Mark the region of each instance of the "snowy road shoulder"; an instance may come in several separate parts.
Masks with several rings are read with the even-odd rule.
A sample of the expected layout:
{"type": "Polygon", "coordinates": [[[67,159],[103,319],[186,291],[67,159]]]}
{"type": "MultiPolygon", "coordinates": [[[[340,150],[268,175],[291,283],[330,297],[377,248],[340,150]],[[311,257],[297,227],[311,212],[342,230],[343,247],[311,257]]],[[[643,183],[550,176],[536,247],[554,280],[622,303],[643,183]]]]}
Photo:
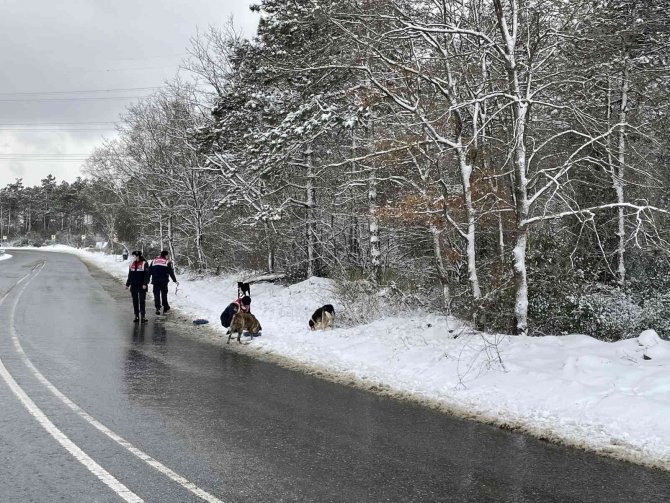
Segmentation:
{"type": "Polygon", "coordinates": [[[0,261],[7,260],[11,259],[12,257],[13,256],[7,253],[3,253],[5,254],[0,254],[0,261]]]}
{"type": "MultiPolygon", "coordinates": [[[[268,283],[252,285],[252,309],[263,326],[263,336],[254,340],[249,347],[354,380],[363,387],[383,389],[392,394],[430,403],[464,416],[527,432],[537,436],[647,465],[670,469],[670,342],[661,340],[652,330],[643,332],[639,337],[613,343],[606,343],[584,335],[525,337],[488,334],[472,331],[453,318],[418,312],[403,316],[389,316],[367,324],[321,332],[310,332],[307,322],[314,308],[330,302],[338,309],[334,285],[329,279],[311,278],[303,282],[286,287],[268,283]]],[[[221,276],[190,281],[181,276],[178,296],[171,288],[171,304],[192,318],[205,318],[224,336],[218,320],[220,312],[236,297],[236,276],[221,276]]],[[[72,249],[59,249],[77,254],[124,281],[128,262],[119,262],[116,257],[72,249]]]]}

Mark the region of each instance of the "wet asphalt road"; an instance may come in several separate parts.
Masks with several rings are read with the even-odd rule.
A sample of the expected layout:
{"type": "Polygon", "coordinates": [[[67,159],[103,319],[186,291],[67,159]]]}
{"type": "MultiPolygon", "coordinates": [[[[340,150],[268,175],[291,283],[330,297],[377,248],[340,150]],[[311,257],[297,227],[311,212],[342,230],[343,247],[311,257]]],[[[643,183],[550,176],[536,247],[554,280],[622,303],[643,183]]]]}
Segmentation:
{"type": "Polygon", "coordinates": [[[129,492],[120,494],[53,438],[2,377],[0,381],[0,502],[106,502],[139,499],[158,502],[210,501],[243,502],[670,502],[670,474],[587,454],[473,422],[469,422],[318,379],[255,360],[197,340],[199,328],[175,320],[158,321],[153,313],[145,327],[133,325],[130,296],[117,282],[68,255],[43,252],[11,251],[14,258],[0,263],[0,358],[9,375],[52,425],[129,492]],[[175,474],[173,478],[139,458],[148,455],[175,474]],[[106,435],[93,425],[102,425],[114,433],[106,435]]]}

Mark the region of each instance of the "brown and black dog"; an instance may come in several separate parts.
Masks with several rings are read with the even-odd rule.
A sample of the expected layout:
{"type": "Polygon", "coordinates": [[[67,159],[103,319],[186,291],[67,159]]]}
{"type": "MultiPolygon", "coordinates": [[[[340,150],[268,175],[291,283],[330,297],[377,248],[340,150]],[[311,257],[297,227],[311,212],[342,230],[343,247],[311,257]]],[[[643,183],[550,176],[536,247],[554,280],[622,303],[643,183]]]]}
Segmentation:
{"type": "Polygon", "coordinates": [[[335,320],[335,311],[333,305],[328,304],[321,307],[314,312],[309,322],[309,326],[311,330],[316,330],[329,328],[334,328],[335,320]]]}
{"type": "Polygon", "coordinates": [[[228,337],[227,343],[229,343],[234,333],[237,333],[237,341],[241,342],[241,334],[246,331],[251,335],[258,334],[262,329],[261,325],[254,315],[250,313],[238,312],[233,317],[227,333],[228,337]]]}

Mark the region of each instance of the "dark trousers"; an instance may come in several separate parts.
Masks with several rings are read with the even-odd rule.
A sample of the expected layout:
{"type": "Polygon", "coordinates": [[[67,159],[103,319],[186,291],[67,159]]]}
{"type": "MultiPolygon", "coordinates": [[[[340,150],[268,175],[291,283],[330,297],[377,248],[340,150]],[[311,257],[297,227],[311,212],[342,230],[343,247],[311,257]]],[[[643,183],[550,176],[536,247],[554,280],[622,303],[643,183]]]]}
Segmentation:
{"type": "Polygon", "coordinates": [[[154,301],[156,309],[159,310],[161,307],[161,300],[162,302],[162,306],[166,309],[170,309],[170,307],[167,299],[168,291],[168,282],[162,283],[154,283],[153,288],[154,301]]]}
{"type": "Polygon", "coordinates": [[[136,317],[139,317],[140,313],[144,318],[146,312],[145,307],[146,296],[147,290],[140,286],[131,286],[130,290],[132,298],[134,311],[136,317]]]}

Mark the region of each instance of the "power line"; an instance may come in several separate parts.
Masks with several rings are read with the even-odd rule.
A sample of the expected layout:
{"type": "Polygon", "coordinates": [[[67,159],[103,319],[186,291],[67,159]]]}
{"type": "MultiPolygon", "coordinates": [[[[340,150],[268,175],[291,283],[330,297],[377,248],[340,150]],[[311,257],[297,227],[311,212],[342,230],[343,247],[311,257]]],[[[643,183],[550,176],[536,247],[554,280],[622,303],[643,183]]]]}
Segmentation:
{"type": "Polygon", "coordinates": [[[148,57],[134,58],[120,58],[111,61],[148,61],[158,59],[165,59],[182,58],[189,55],[188,51],[183,53],[176,53],[171,55],[157,56],[148,57]]]}
{"type": "Polygon", "coordinates": [[[0,123],[0,126],[37,126],[42,125],[46,126],[65,125],[93,125],[116,124],[118,121],[100,121],[98,122],[63,122],[45,123],[29,122],[7,123],[0,123]]]}
{"type": "Polygon", "coordinates": [[[56,158],[73,159],[77,159],[81,158],[84,159],[88,158],[92,154],[60,154],[56,153],[36,154],[19,154],[7,153],[5,154],[0,154],[0,159],[13,158],[19,159],[24,158],[28,159],[31,158],[56,158]]]}
{"type": "Polygon", "coordinates": [[[42,91],[20,92],[0,92],[0,96],[10,96],[33,95],[49,95],[58,94],[99,93],[134,91],[143,91],[159,89],[159,87],[134,87],[132,88],[113,88],[107,89],[85,90],[55,91],[42,91]]]}
{"type": "Polygon", "coordinates": [[[78,160],[72,159],[73,160],[63,159],[15,159],[7,158],[9,159],[0,158],[0,162],[4,161],[17,162],[22,162],[20,163],[29,162],[39,162],[47,164],[48,163],[76,163],[81,164],[87,160],[85,159],[78,160]]]}
{"type": "Polygon", "coordinates": [[[35,102],[51,102],[74,101],[98,101],[121,100],[128,100],[151,97],[149,95],[141,95],[137,96],[107,96],[93,97],[49,98],[26,98],[4,99],[0,98],[0,102],[24,102],[28,101],[35,102]]]}
{"type": "Polygon", "coordinates": [[[25,153],[7,152],[0,152],[0,156],[3,155],[31,156],[38,155],[53,155],[58,156],[62,155],[71,156],[85,156],[90,154],[88,153],[75,153],[53,152],[49,153],[49,152],[45,153],[29,152],[25,153]]]}
{"type": "MultiPolygon", "coordinates": [[[[127,124],[121,119],[113,121],[81,122],[30,122],[0,123],[0,128],[7,126],[45,126],[78,125],[96,125],[100,126],[107,125],[122,125],[127,124]]],[[[175,117],[171,118],[162,118],[160,122],[189,122],[191,119],[179,117],[175,117]]]]}
{"type": "MultiPolygon", "coordinates": [[[[117,120],[105,121],[86,121],[64,122],[0,122],[0,127],[9,126],[49,126],[72,125],[110,125],[125,124],[124,120],[118,119],[117,120]]],[[[190,119],[182,117],[172,117],[168,118],[164,117],[160,119],[163,122],[189,122],[190,119]]]]}
{"type": "Polygon", "coordinates": [[[32,133],[51,132],[109,132],[116,130],[113,128],[57,128],[6,128],[0,127],[0,131],[32,133]]]}
{"type": "Polygon", "coordinates": [[[75,158],[50,158],[46,157],[42,158],[22,158],[4,157],[0,157],[0,161],[18,161],[22,162],[26,161],[33,162],[81,162],[86,161],[89,157],[75,158]]]}
{"type": "MultiPolygon", "coordinates": [[[[91,155],[91,152],[77,153],[62,153],[58,152],[32,153],[26,153],[4,152],[0,152],[0,156],[19,156],[23,157],[48,156],[83,157],[87,157],[91,155]]],[[[128,157],[125,155],[117,155],[115,154],[110,156],[116,158],[123,157],[128,157]]]]}

